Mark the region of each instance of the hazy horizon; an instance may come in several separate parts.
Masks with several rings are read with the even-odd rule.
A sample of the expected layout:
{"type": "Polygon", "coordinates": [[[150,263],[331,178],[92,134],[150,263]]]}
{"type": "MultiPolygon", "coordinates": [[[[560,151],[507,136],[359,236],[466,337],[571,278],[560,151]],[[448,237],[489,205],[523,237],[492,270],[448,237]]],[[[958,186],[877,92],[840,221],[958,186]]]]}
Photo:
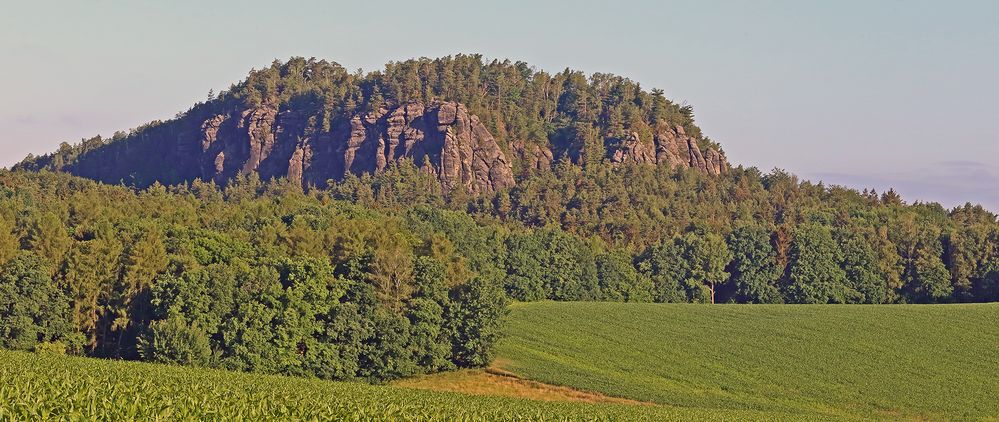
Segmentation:
{"type": "Polygon", "coordinates": [[[165,120],[244,77],[248,71],[291,56],[326,58],[351,69],[378,70],[388,61],[469,53],[524,62],[553,73],[568,67],[586,72],[611,72],[639,82],[645,88],[662,88],[672,100],[693,105],[698,124],[708,136],[722,145],[732,164],[789,170],[803,178],[882,192],[893,186],[909,201],[935,201],[950,207],[972,201],[999,212],[999,104],[992,100],[999,95],[999,2],[963,2],[945,5],[928,2],[808,2],[774,1],[754,3],[636,2],[625,4],[509,2],[489,5],[427,1],[419,4],[339,5],[309,2],[272,9],[254,2],[200,4],[191,1],[138,5],[114,1],[14,4],[0,20],[0,54],[9,60],[0,83],[5,99],[0,105],[0,166],[10,166],[28,155],[53,152],[59,144],[130,129],[156,119],[165,120]]]}

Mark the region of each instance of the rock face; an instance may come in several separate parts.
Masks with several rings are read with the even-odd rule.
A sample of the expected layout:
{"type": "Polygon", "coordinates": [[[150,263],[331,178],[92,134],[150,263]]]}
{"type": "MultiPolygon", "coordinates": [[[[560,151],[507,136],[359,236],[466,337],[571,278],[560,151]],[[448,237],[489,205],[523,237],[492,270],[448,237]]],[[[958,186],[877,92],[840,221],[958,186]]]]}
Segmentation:
{"type": "Polygon", "coordinates": [[[279,113],[275,108],[261,107],[242,111],[235,123],[228,123],[226,116],[217,115],[202,123],[200,138],[202,157],[200,177],[220,182],[239,173],[256,172],[264,178],[284,176],[295,182],[323,186],[330,180],[341,180],[349,173],[359,174],[381,172],[392,163],[409,160],[438,179],[446,192],[460,188],[471,194],[487,193],[514,186],[512,163],[476,116],[470,114],[463,105],[451,101],[430,104],[414,103],[380,109],[366,114],[354,116],[329,132],[314,132],[306,134],[304,119],[292,113],[279,113]]]}
{"type": "Polygon", "coordinates": [[[306,139],[306,147],[316,152],[308,171],[302,173],[302,181],[314,183],[328,179],[340,180],[349,173],[359,174],[380,172],[393,162],[409,160],[438,179],[445,192],[460,188],[471,194],[487,193],[514,186],[512,163],[476,116],[470,114],[463,105],[451,102],[441,102],[432,104],[412,103],[392,108],[384,108],[359,116],[355,116],[329,139],[306,139]]]}
{"type": "Polygon", "coordinates": [[[551,149],[535,144],[526,142],[522,140],[517,140],[512,143],[511,147],[517,160],[521,165],[522,169],[528,172],[533,171],[551,168],[554,158],[551,149]]]}
{"type": "MultiPolygon", "coordinates": [[[[445,193],[460,189],[472,195],[495,192],[515,186],[514,168],[521,175],[552,167],[558,159],[577,160],[581,155],[582,142],[574,142],[558,147],[517,140],[501,145],[478,118],[460,103],[439,101],[426,104],[417,102],[384,106],[374,111],[330,120],[328,125],[320,125],[315,115],[266,105],[252,108],[236,108],[227,113],[194,115],[148,128],[131,139],[107,145],[84,155],[65,169],[76,174],[112,183],[128,183],[143,186],[156,181],[169,184],[201,179],[222,184],[241,174],[256,173],[263,179],[286,177],[295,183],[324,187],[331,181],[342,180],[350,174],[379,173],[395,163],[408,161],[438,180],[445,193]]],[[[688,168],[714,175],[724,174],[729,168],[723,153],[711,147],[702,148],[694,137],[687,135],[682,127],[662,125],[650,139],[642,139],[638,133],[631,133],[622,139],[607,139],[604,144],[606,161],[618,164],[631,163],[688,168]]]]}
{"type": "Polygon", "coordinates": [[[640,139],[638,133],[632,132],[626,138],[612,142],[608,146],[608,158],[613,163],[625,163],[630,162],[644,164],[653,164],[668,165],[672,168],[692,168],[702,172],[714,175],[725,174],[728,170],[728,163],[723,153],[716,149],[708,147],[703,152],[696,139],[686,134],[682,126],[674,126],[661,129],[653,136],[652,142],[647,142],[640,139]]]}

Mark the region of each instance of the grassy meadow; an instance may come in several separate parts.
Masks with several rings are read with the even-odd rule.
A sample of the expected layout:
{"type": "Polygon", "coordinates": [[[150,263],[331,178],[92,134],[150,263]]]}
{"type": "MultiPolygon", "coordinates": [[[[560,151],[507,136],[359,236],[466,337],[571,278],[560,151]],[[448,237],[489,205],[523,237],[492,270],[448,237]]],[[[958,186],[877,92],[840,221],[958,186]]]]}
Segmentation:
{"type": "Polygon", "coordinates": [[[836,305],[727,305],[723,306],[544,302],[513,305],[505,340],[501,342],[496,366],[528,379],[662,405],[700,409],[776,411],[813,418],[818,416],[934,420],[998,418],[999,408],[999,304],[862,306],[836,305]]]}

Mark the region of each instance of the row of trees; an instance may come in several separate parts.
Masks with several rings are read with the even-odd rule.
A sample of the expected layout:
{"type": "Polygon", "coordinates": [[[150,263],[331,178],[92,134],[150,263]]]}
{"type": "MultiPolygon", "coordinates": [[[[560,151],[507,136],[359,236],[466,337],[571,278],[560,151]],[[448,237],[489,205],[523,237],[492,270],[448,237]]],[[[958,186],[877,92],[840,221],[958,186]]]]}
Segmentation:
{"type": "Polygon", "coordinates": [[[504,284],[509,297],[519,300],[613,300],[682,302],[793,303],[919,303],[999,301],[999,225],[994,214],[971,204],[947,211],[938,204],[906,204],[891,190],[882,195],[803,182],[779,169],[765,175],[754,169],[735,168],[730,174],[716,177],[658,166],[598,164],[584,168],[563,162],[550,171],[539,171],[521,179],[517,186],[489,197],[468,198],[453,194],[449,198],[415,188],[422,173],[405,163],[378,175],[349,178],[322,194],[400,213],[415,203],[458,210],[485,227],[502,226],[512,228],[511,235],[500,236],[503,247],[481,247],[486,241],[466,242],[468,228],[453,231],[451,238],[466,255],[478,250],[499,258],[495,266],[506,272],[504,284]]]}

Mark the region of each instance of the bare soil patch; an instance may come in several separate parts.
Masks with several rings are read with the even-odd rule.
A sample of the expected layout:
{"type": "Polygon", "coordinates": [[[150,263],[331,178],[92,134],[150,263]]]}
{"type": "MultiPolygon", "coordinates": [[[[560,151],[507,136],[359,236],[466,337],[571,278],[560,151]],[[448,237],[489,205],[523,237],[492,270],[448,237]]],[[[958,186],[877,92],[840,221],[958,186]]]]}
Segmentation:
{"type": "Polygon", "coordinates": [[[649,403],[603,395],[603,394],[578,390],[567,387],[552,385],[520,378],[509,372],[496,368],[489,368],[482,370],[466,370],[415,377],[398,381],[393,384],[403,387],[439,391],[445,391],[476,395],[486,395],[524,398],[534,400],[596,403],[613,403],[637,405],[654,405],[649,403]]]}

